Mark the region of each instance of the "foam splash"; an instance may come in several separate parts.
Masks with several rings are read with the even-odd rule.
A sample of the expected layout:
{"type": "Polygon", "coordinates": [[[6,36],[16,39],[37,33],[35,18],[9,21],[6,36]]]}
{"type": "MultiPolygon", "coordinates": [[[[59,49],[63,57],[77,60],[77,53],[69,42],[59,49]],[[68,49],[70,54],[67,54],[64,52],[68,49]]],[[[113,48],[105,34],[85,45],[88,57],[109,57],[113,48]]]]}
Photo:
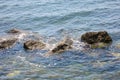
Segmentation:
{"type": "Polygon", "coordinates": [[[28,34],[22,33],[16,36],[18,39],[22,39],[28,34]]]}
{"type": "Polygon", "coordinates": [[[77,40],[73,40],[73,46],[72,46],[74,50],[84,50],[86,45],[86,44],[77,40]]]}
{"type": "Polygon", "coordinates": [[[28,65],[29,63],[30,66],[37,67],[46,67],[40,64],[38,64],[32,63],[26,60],[26,57],[18,56],[17,55],[17,59],[28,65]]]}

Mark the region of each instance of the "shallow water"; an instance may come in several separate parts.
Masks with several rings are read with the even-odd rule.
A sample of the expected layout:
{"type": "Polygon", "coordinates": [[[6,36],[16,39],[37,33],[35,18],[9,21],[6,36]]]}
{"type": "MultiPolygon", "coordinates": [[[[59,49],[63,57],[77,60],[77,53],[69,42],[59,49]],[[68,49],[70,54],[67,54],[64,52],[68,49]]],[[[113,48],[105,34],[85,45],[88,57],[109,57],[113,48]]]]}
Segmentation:
{"type": "Polygon", "coordinates": [[[109,48],[103,49],[97,49],[82,51],[80,46],[78,45],[75,50],[72,50],[64,52],[63,54],[57,55],[52,56],[47,58],[42,56],[44,54],[48,51],[47,50],[31,51],[25,51],[22,46],[22,41],[19,42],[12,48],[0,51],[0,80],[119,80],[120,78],[120,49],[115,47],[114,47],[118,42],[120,43],[119,38],[120,40],[120,0],[83,0],[85,1],[77,0],[36,0],[32,1],[24,0],[0,0],[0,34],[1,36],[6,33],[4,32],[12,28],[17,28],[29,31],[35,32],[40,34],[39,38],[40,37],[42,36],[43,40],[49,44],[54,44],[60,40],[65,36],[69,36],[76,40],[80,38],[81,34],[86,32],[89,31],[95,31],[106,30],[110,34],[113,39],[113,43],[112,44],[109,48]]]}

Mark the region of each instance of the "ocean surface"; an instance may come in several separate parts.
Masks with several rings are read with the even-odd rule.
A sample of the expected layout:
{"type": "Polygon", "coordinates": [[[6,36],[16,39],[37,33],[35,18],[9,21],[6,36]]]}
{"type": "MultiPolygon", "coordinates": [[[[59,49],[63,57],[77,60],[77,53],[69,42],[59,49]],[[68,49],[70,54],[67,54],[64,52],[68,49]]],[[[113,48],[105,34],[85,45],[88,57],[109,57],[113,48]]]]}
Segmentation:
{"type": "Polygon", "coordinates": [[[112,37],[113,41],[112,45],[110,47],[106,49],[94,49],[86,51],[82,51],[79,46],[76,46],[76,50],[67,51],[62,54],[49,57],[42,57],[41,54],[45,54],[47,50],[26,51],[22,48],[22,44],[19,44],[19,43],[12,48],[0,51],[0,80],[120,80],[120,48],[116,48],[115,45],[117,45],[120,41],[120,0],[0,0],[0,36],[2,37],[8,29],[9,30],[13,28],[16,28],[32,32],[38,34],[44,38],[43,40],[49,44],[55,44],[66,36],[70,36],[72,38],[77,41],[83,33],[91,31],[107,31],[110,35],[112,37]]]}

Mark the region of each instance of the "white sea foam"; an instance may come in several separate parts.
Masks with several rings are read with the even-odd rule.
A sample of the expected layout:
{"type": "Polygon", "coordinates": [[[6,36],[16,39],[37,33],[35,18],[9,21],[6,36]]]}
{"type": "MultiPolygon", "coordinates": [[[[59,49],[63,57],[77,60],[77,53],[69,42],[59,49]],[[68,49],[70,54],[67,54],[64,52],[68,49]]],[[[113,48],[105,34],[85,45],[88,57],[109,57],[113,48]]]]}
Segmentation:
{"type": "Polygon", "coordinates": [[[26,35],[26,33],[22,33],[18,35],[15,36],[19,39],[23,39],[26,35]]]}

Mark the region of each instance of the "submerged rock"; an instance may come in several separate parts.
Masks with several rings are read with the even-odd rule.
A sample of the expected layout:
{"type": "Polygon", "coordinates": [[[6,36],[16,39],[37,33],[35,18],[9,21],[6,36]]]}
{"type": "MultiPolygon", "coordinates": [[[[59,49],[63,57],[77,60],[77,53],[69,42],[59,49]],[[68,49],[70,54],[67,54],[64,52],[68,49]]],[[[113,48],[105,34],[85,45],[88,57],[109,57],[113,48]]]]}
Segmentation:
{"type": "Polygon", "coordinates": [[[16,34],[21,33],[21,30],[14,28],[8,31],[7,32],[7,33],[16,34]]]}
{"type": "Polygon", "coordinates": [[[16,38],[12,38],[14,39],[9,39],[1,41],[0,42],[0,49],[4,49],[9,48],[13,46],[17,40],[16,38]]]}
{"type": "Polygon", "coordinates": [[[96,48],[106,48],[104,47],[111,45],[106,43],[100,42],[98,43],[91,44],[89,45],[91,49],[92,47],[93,49],[96,48]]]}
{"type": "Polygon", "coordinates": [[[19,39],[23,39],[28,35],[27,31],[22,30],[14,28],[6,32],[8,35],[9,36],[13,36],[18,39],[21,40],[19,39]]]}
{"type": "Polygon", "coordinates": [[[41,41],[33,40],[29,40],[24,43],[24,48],[30,50],[41,49],[45,48],[46,45],[42,42],[41,41]]]}
{"type": "Polygon", "coordinates": [[[81,37],[81,41],[86,42],[84,43],[91,44],[89,45],[93,48],[101,48],[106,46],[111,43],[112,43],[112,39],[106,31],[101,31],[97,32],[88,32],[82,35],[81,37]]]}

